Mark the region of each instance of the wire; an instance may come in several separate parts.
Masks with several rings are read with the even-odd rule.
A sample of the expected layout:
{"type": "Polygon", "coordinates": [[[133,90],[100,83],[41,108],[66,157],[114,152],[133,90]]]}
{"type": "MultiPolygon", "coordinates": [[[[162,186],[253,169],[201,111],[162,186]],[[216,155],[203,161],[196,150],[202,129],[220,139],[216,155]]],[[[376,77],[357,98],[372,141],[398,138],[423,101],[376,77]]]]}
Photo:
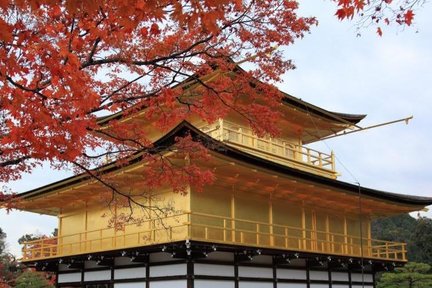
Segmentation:
{"type": "MultiPolygon", "coordinates": [[[[348,173],[354,181],[354,182],[358,187],[358,200],[359,218],[359,222],[360,228],[359,226],[360,240],[360,259],[361,267],[362,283],[362,287],[365,288],[365,283],[364,285],[365,279],[364,259],[363,240],[363,222],[362,211],[363,213],[362,204],[362,197],[361,186],[360,182],[357,178],[344,164],[335,154],[336,161],[341,165],[344,170],[348,172],[348,173]]],[[[307,115],[309,116],[317,134],[318,135],[319,130],[307,106],[306,107],[307,115]]],[[[333,150],[324,139],[317,139],[325,145],[330,152],[333,150]]]]}

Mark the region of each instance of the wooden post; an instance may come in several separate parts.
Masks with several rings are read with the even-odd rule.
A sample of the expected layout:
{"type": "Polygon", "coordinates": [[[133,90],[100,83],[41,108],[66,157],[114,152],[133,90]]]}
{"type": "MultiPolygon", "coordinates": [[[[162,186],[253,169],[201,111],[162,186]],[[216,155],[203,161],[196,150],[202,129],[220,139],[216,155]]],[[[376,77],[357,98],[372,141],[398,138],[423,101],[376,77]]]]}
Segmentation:
{"type": "Polygon", "coordinates": [[[236,240],[235,221],[235,197],[233,193],[231,196],[231,239],[234,244],[236,240]]]}
{"type": "Polygon", "coordinates": [[[345,216],[344,217],[344,247],[343,252],[344,254],[348,254],[348,235],[347,220],[345,216]]]}
{"type": "Polygon", "coordinates": [[[273,208],[272,201],[272,197],[270,194],[269,205],[269,235],[270,233],[269,242],[270,246],[274,246],[274,236],[273,219],[273,208]]]}
{"type": "Polygon", "coordinates": [[[330,251],[330,228],[329,217],[330,216],[326,215],[325,223],[326,235],[326,240],[327,244],[326,247],[327,251],[330,251]]]}
{"type": "Polygon", "coordinates": [[[305,210],[303,206],[302,208],[302,217],[301,221],[302,225],[302,239],[303,237],[302,246],[304,247],[299,247],[301,250],[302,248],[306,250],[307,246],[306,237],[307,239],[306,224],[306,219],[305,210]]]}
{"type": "Polygon", "coordinates": [[[226,224],[226,219],[223,219],[223,240],[225,243],[227,239],[226,238],[227,234],[226,231],[227,227],[226,224]]]}
{"type": "Polygon", "coordinates": [[[371,227],[371,221],[372,220],[368,219],[367,226],[367,244],[368,242],[367,246],[366,255],[368,256],[372,256],[372,244],[371,227]]]}

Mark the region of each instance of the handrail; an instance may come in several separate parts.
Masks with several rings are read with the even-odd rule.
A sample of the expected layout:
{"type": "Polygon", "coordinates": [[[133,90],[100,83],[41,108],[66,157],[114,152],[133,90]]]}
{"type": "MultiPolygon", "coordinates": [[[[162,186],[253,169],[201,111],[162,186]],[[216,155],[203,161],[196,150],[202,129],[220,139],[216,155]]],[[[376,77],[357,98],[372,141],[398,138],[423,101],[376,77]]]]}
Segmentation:
{"type": "MultiPolygon", "coordinates": [[[[253,224],[265,225],[269,227],[278,228],[286,228],[294,230],[301,232],[305,231],[306,232],[326,234],[330,234],[336,236],[342,237],[346,237],[347,235],[335,232],[330,232],[319,230],[315,230],[311,229],[285,225],[275,224],[259,221],[255,221],[243,219],[229,217],[225,216],[215,215],[199,212],[191,212],[188,214],[207,217],[215,219],[220,219],[224,220],[240,222],[244,223],[253,224]]],[[[357,237],[359,236],[348,235],[348,237],[359,240],[367,241],[370,240],[377,242],[387,243],[381,246],[387,246],[391,244],[394,245],[399,245],[404,243],[382,240],[372,239],[357,237]]],[[[379,246],[374,246],[375,247],[381,247],[379,246]]]]}
{"type": "MultiPolygon", "coordinates": [[[[128,248],[188,239],[212,242],[219,242],[298,251],[314,252],[359,257],[363,255],[369,258],[406,261],[406,244],[358,237],[354,235],[348,235],[326,231],[307,229],[263,222],[239,219],[203,213],[187,212],[179,214],[172,215],[166,219],[175,217],[180,219],[170,226],[158,227],[152,225],[148,228],[126,233],[127,228],[114,235],[104,235],[104,231],[113,231],[113,228],[106,228],[67,235],[24,242],[23,253],[23,260],[26,261],[109,250],[128,248]],[[220,222],[206,222],[207,217],[210,220],[220,220],[220,222]]],[[[142,222],[151,224],[159,219],[150,219],[142,222]]],[[[125,226],[135,225],[132,223],[125,226]]]]}
{"type": "Polygon", "coordinates": [[[211,135],[220,141],[224,141],[236,145],[238,145],[246,149],[251,149],[269,156],[279,158],[284,161],[288,160],[315,168],[321,169],[332,173],[336,173],[335,168],[335,161],[333,152],[330,154],[324,153],[311,148],[288,142],[282,139],[272,139],[260,138],[252,133],[251,129],[244,127],[232,128],[238,126],[238,125],[225,120],[221,120],[219,125],[214,124],[203,128],[203,131],[211,135]],[[236,137],[230,137],[231,134],[236,135],[236,137]],[[264,144],[262,148],[260,144],[264,144]]]}

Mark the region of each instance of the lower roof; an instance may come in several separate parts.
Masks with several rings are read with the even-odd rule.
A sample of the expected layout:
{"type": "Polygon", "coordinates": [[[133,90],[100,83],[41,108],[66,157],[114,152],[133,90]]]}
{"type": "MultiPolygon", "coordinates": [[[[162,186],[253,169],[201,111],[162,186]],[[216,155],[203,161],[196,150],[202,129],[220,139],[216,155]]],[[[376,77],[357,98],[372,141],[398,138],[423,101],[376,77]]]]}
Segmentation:
{"type": "MultiPolygon", "coordinates": [[[[395,203],[402,205],[424,207],[432,204],[432,197],[426,197],[406,195],[377,190],[329,178],[303,171],[276,163],[247,153],[216,140],[198,129],[186,121],[183,121],[160,139],[154,143],[155,147],[160,146],[164,146],[168,147],[174,144],[176,137],[190,134],[194,140],[199,140],[210,150],[214,153],[238,160],[248,164],[256,166],[295,178],[323,185],[357,195],[362,195],[395,203]]],[[[91,179],[92,176],[86,173],[82,173],[47,185],[18,194],[21,199],[29,199],[36,197],[91,179]]],[[[115,163],[110,163],[96,169],[100,173],[109,173],[121,168],[115,163]]],[[[134,164],[142,160],[142,152],[139,152],[129,159],[128,165],[134,164]]]]}

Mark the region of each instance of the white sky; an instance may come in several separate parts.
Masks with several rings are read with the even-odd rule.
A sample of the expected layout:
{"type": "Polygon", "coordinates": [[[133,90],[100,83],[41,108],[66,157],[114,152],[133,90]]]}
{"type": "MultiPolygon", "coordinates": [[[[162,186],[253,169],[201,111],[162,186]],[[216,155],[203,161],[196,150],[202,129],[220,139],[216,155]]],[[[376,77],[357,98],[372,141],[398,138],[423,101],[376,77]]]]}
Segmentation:
{"type": "MultiPolygon", "coordinates": [[[[328,140],[315,146],[325,153],[330,147],[338,157],[337,169],[343,175],[338,179],[349,182],[355,181],[341,164],[346,167],[362,186],[404,194],[432,196],[432,174],[430,168],[432,161],[432,153],[429,148],[432,138],[431,124],[432,92],[432,6],[430,2],[421,10],[416,12],[415,27],[403,31],[385,30],[382,39],[376,35],[375,28],[363,31],[362,37],[357,37],[353,23],[340,22],[333,16],[335,9],[331,1],[304,0],[301,4],[305,15],[317,15],[320,22],[319,26],[312,29],[312,33],[285,50],[288,57],[294,60],[298,68],[284,76],[285,82],[279,86],[282,90],[328,110],[369,115],[361,124],[366,126],[414,115],[409,125],[397,124],[328,140]]],[[[10,252],[20,256],[20,249],[16,239],[27,233],[50,234],[57,225],[57,219],[30,213],[14,211],[8,215],[0,210],[0,226],[6,233],[10,252]]],[[[15,191],[22,192],[62,179],[68,175],[57,171],[52,171],[45,167],[10,185],[15,191]]]]}

